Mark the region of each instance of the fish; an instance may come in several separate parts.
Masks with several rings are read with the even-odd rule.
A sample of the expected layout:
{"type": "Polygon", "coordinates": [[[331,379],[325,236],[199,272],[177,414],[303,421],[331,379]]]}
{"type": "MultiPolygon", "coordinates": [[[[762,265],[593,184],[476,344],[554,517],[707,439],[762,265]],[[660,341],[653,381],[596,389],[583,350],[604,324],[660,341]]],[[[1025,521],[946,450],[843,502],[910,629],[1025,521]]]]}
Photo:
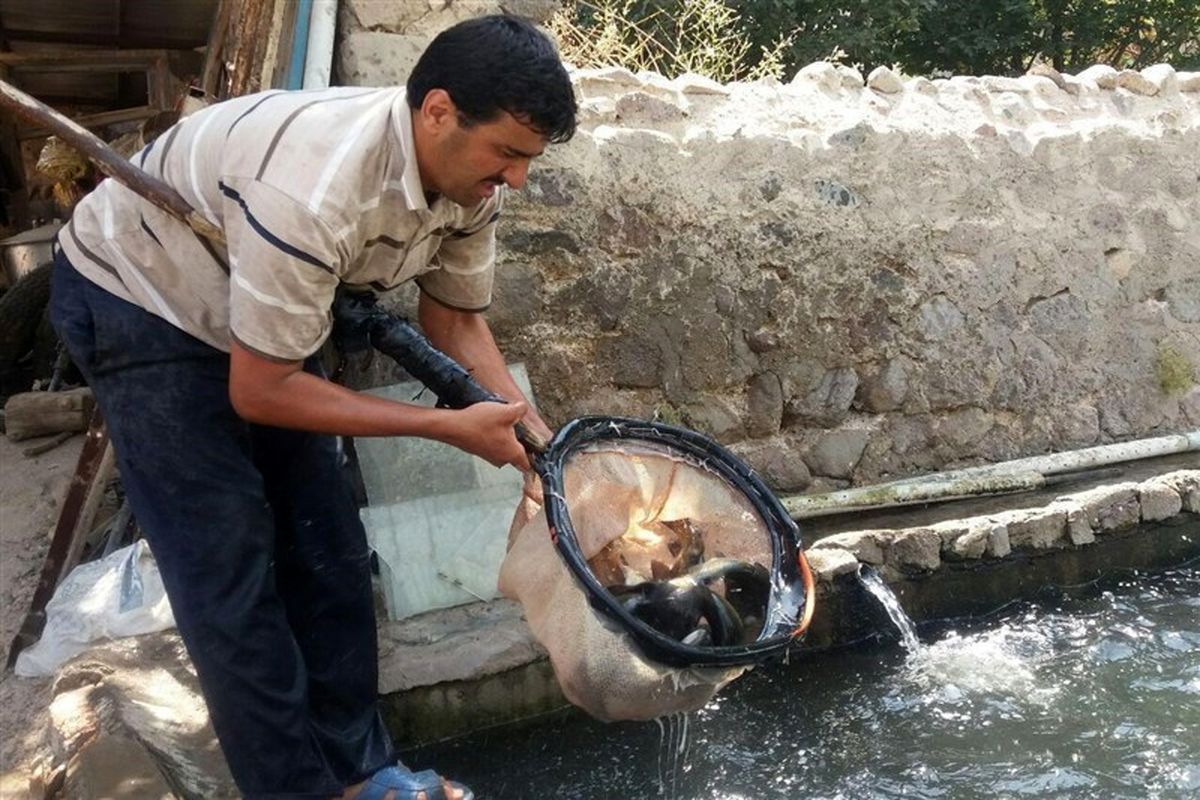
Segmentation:
{"type": "Polygon", "coordinates": [[[666,636],[691,645],[719,647],[748,643],[757,637],[766,606],[770,584],[768,571],[762,566],[728,558],[715,558],[693,568],[683,575],[664,580],[647,581],[630,586],[610,586],[609,590],[630,614],[666,636]],[[725,581],[725,596],[713,590],[709,584],[719,580],[725,581]]]}

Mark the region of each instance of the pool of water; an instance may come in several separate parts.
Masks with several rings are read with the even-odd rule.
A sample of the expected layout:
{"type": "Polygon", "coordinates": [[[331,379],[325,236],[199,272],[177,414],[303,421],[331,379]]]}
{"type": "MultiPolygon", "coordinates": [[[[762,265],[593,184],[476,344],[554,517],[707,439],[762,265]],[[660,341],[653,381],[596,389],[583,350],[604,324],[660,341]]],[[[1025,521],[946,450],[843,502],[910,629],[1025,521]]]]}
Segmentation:
{"type": "Polygon", "coordinates": [[[1200,564],[1181,569],[1088,586],[1014,606],[988,620],[922,632],[922,644],[912,654],[897,644],[880,643],[761,669],[736,683],[701,712],[656,723],[600,724],[576,714],[555,715],[533,724],[495,729],[409,753],[405,760],[419,767],[433,766],[473,787],[478,798],[705,798],[734,800],[744,798],[947,798],[1127,798],[1131,800],[1200,798],[1200,564]]]}

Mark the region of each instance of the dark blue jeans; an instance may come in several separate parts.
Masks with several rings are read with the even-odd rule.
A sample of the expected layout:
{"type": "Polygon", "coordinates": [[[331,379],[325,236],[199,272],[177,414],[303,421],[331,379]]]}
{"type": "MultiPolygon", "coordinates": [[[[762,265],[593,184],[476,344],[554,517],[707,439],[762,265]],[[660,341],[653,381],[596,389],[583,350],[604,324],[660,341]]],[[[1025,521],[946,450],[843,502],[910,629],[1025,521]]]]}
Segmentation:
{"type": "Polygon", "coordinates": [[[392,744],[377,710],[377,646],[367,543],[334,437],[248,424],[235,413],[228,398],[229,357],[139,307],[119,299],[81,276],[60,251],[55,261],[50,314],[54,326],[95,394],[114,444],[122,482],[135,515],[156,558],[180,632],[196,668],[216,733],[238,786],[247,798],[329,798],[393,760],[392,744]]]}

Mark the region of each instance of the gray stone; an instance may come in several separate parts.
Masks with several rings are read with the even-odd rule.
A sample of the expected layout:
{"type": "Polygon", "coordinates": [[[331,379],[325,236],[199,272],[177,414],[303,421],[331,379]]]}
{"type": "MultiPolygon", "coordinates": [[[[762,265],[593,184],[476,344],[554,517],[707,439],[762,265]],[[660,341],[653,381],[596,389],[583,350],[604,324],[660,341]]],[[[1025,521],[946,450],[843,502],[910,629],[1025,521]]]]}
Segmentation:
{"type": "Polygon", "coordinates": [[[1048,508],[1016,510],[997,516],[1006,525],[1010,547],[1014,549],[1050,549],[1064,546],[1067,542],[1066,533],[1066,512],[1052,507],[1048,508]]]}
{"type": "Polygon", "coordinates": [[[548,21],[561,6],[560,0],[500,0],[500,9],[508,14],[526,18],[541,23],[548,21]]]}
{"type": "Polygon", "coordinates": [[[1142,520],[1147,521],[1155,521],[1168,519],[1177,515],[1182,511],[1183,503],[1181,496],[1174,486],[1164,481],[1152,481],[1141,482],[1137,488],[1142,520]]]}
{"type": "Polygon", "coordinates": [[[900,409],[908,395],[908,360],[902,357],[888,360],[881,369],[864,379],[857,392],[857,402],[864,410],[874,413],[880,413],[900,409]]]}
{"type": "Polygon", "coordinates": [[[1200,92],[1200,72],[1178,72],[1177,77],[1178,88],[1182,92],[1200,92]]]}
{"type": "Polygon", "coordinates": [[[1180,495],[1183,509],[1192,513],[1200,514],[1200,470],[1180,470],[1160,476],[1160,480],[1175,488],[1180,495]]]}
{"type": "MultiPolygon", "coordinates": [[[[381,2],[377,0],[345,0],[341,5],[343,17],[343,27],[352,30],[356,28],[368,31],[404,32],[422,17],[428,15],[430,9],[427,3],[416,0],[409,2],[381,2]]],[[[346,48],[343,42],[342,49],[346,48]]]]}
{"type": "Polygon", "coordinates": [[[987,534],[987,555],[996,558],[1002,558],[1007,556],[1011,552],[1011,548],[1007,526],[1001,522],[993,520],[990,528],[987,534]]]}
{"type": "MultiPolygon", "coordinates": [[[[427,37],[378,32],[358,32],[344,36],[338,51],[338,76],[342,84],[354,86],[396,86],[404,84],[428,42],[427,37]]],[[[392,4],[378,3],[383,6],[392,4]]]]}
{"type": "Polygon", "coordinates": [[[882,565],[884,560],[883,537],[889,532],[881,531],[860,531],[848,533],[836,534],[824,537],[811,544],[808,550],[819,550],[828,548],[845,550],[851,552],[858,561],[874,565],[882,565]]]}
{"type": "Polygon", "coordinates": [[[1048,507],[1061,511],[1065,516],[1066,535],[1071,544],[1078,546],[1089,544],[1095,542],[1095,536],[1091,526],[1087,510],[1078,502],[1069,497],[1058,499],[1048,507]]]}
{"type": "Polygon", "coordinates": [[[740,413],[728,399],[715,396],[707,396],[697,403],[686,405],[685,414],[690,426],[724,443],[734,441],[742,436],[743,431],[740,413]]]}
{"type": "Polygon", "coordinates": [[[625,123],[654,124],[681,120],[687,115],[683,108],[660,97],[639,91],[624,95],[617,99],[615,110],[617,119],[625,123]]]}
{"type": "Polygon", "coordinates": [[[937,295],[921,305],[919,310],[920,318],[920,335],[927,341],[941,341],[958,332],[963,327],[964,319],[962,312],[944,295],[937,295]]]}
{"type": "Polygon", "coordinates": [[[1092,530],[1097,533],[1134,527],[1140,521],[1140,510],[1135,483],[1122,483],[1109,486],[1105,486],[1072,495],[1072,499],[1083,507],[1092,530]]]}
{"type": "Polygon", "coordinates": [[[1112,89],[1116,88],[1118,73],[1116,69],[1109,65],[1105,64],[1097,64],[1086,69],[1077,76],[1080,80],[1089,80],[1094,82],[1100,89],[1112,89]]]}
{"type": "Polygon", "coordinates": [[[859,429],[843,429],[821,435],[805,456],[805,460],[813,474],[836,478],[851,478],[870,438],[870,431],[859,429]]]}
{"type": "Polygon", "coordinates": [[[1189,323],[1200,322],[1200,278],[1194,277],[1187,277],[1174,282],[1167,286],[1164,292],[1165,299],[1171,315],[1180,322],[1189,323]]]}
{"type": "Polygon", "coordinates": [[[852,405],[858,385],[858,375],[852,368],[839,368],[823,371],[815,386],[805,392],[801,387],[812,374],[805,371],[812,362],[802,362],[787,371],[788,383],[805,393],[791,397],[788,405],[788,413],[825,425],[835,424],[845,417],[852,405]]]}
{"type": "Polygon", "coordinates": [[[1061,415],[1056,418],[1054,427],[1055,437],[1064,444],[1077,446],[1094,444],[1100,437],[1099,411],[1091,405],[1082,403],[1071,404],[1062,409],[1061,415]]]}
{"type": "Polygon", "coordinates": [[[488,311],[489,324],[498,335],[510,335],[528,325],[529,321],[536,318],[542,307],[542,276],[536,269],[526,264],[508,263],[496,270],[492,305],[488,311]]]}
{"type": "Polygon", "coordinates": [[[831,583],[836,577],[846,574],[856,574],[860,567],[858,559],[850,552],[844,549],[833,547],[828,547],[817,549],[808,549],[805,554],[811,568],[820,582],[831,583]]]}
{"type": "Polygon", "coordinates": [[[1186,391],[1180,399],[1180,408],[1185,420],[1190,425],[1200,426],[1200,384],[1186,391]]]}
{"type": "Polygon", "coordinates": [[[757,375],[751,380],[747,399],[748,405],[747,434],[753,437],[765,437],[773,435],[779,431],[782,420],[784,401],[782,385],[778,376],[772,372],[765,372],[757,375]]]}
{"type": "Polygon", "coordinates": [[[875,91],[886,94],[896,94],[903,91],[904,85],[899,75],[889,68],[881,65],[870,72],[867,78],[867,86],[875,91]]]}
{"type": "Polygon", "coordinates": [[[797,492],[806,489],[811,483],[812,478],[808,467],[793,446],[784,439],[773,439],[743,442],[733,446],[733,452],[759,474],[769,487],[778,492],[797,492]]]}
{"type": "Polygon", "coordinates": [[[646,334],[632,334],[603,340],[598,349],[598,354],[601,361],[611,365],[612,379],[613,385],[619,388],[653,388],[661,385],[664,362],[660,343],[646,334]]]}
{"type": "Polygon", "coordinates": [[[934,436],[959,452],[969,452],[971,448],[991,430],[995,423],[995,415],[976,407],[969,407],[954,411],[935,419],[933,429],[934,436]]]}
{"type": "Polygon", "coordinates": [[[1137,71],[1127,69],[1119,72],[1116,77],[1116,86],[1122,88],[1139,95],[1150,96],[1159,94],[1159,86],[1154,83],[1137,71]]]}
{"type": "Polygon", "coordinates": [[[964,532],[952,540],[943,552],[963,560],[982,558],[987,550],[989,540],[994,526],[988,524],[978,523],[967,527],[964,532]]]}
{"type": "Polygon", "coordinates": [[[941,566],[941,537],[937,531],[929,528],[913,528],[897,532],[888,545],[885,554],[885,564],[905,573],[934,571],[941,566]]]}

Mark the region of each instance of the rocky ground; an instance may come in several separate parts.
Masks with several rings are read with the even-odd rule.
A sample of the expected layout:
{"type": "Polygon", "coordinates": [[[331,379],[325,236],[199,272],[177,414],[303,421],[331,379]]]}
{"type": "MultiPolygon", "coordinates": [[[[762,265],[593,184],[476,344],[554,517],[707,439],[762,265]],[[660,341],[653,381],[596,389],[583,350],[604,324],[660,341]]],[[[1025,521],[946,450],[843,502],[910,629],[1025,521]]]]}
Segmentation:
{"type": "MultiPolygon", "coordinates": [[[[84,437],[80,435],[46,454],[30,458],[21,453],[30,443],[13,443],[0,436],[0,653],[7,660],[8,649],[26,614],[40,573],[60,504],[70,482],[84,437]]],[[[0,673],[0,797],[11,800],[30,797],[29,781],[41,748],[47,724],[51,679],[19,679],[8,670],[0,673]]]]}

